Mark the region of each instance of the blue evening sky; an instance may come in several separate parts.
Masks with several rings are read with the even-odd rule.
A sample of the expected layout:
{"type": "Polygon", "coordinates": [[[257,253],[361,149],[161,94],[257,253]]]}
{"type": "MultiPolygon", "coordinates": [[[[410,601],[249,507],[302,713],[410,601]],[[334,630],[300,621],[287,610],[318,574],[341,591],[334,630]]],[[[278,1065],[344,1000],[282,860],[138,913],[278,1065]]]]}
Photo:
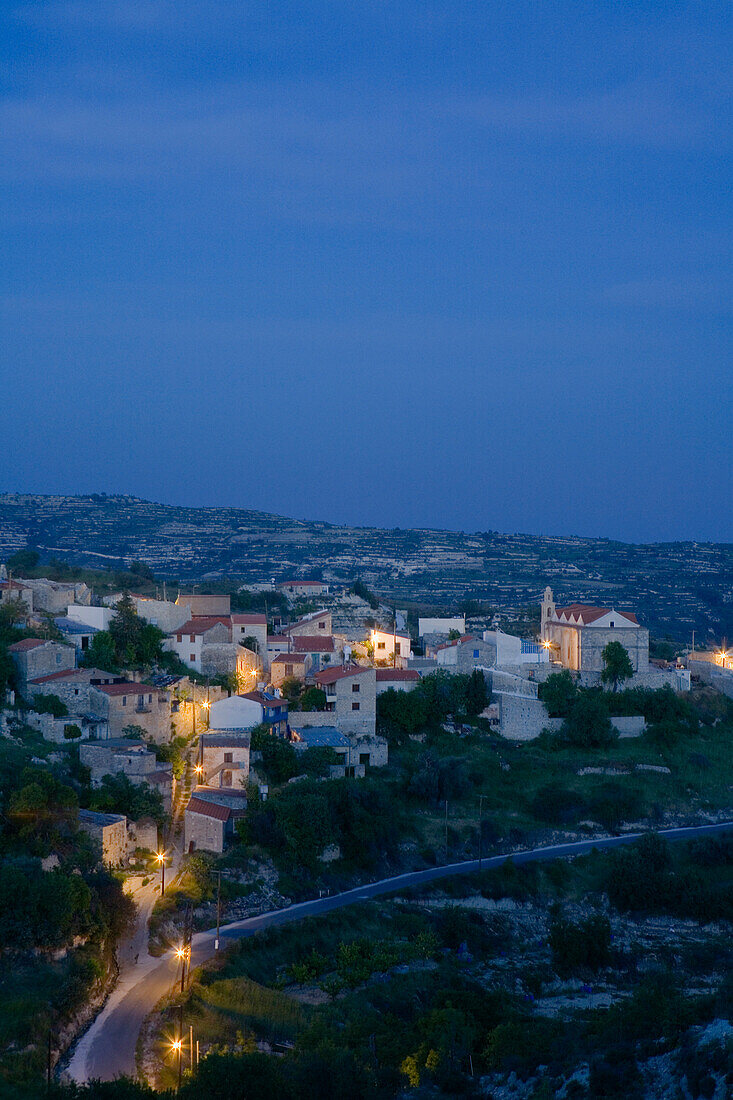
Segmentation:
{"type": "Polygon", "coordinates": [[[5,416],[0,441],[0,489],[48,492],[123,491],[170,503],[234,505],[335,522],[609,536],[629,540],[732,539],[730,259],[731,7],[727,2],[508,0],[313,0],[309,3],[272,0],[7,0],[2,4],[0,134],[0,378],[5,416]]]}

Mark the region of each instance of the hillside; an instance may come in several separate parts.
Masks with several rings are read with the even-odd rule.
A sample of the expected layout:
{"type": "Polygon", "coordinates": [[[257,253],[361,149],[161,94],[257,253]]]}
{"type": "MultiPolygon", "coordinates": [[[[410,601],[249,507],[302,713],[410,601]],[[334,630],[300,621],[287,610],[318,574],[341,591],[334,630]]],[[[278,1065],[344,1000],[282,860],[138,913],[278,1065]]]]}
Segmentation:
{"type": "Polygon", "coordinates": [[[136,559],[148,563],[159,577],[177,581],[235,577],[247,581],[321,574],[334,582],[360,576],[385,599],[452,607],[469,598],[505,610],[536,602],[544,585],[550,583],[559,602],[577,600],[636,609],[653,633],[688,640],[694,628],[699,646],[709,630],[716,638],[733,635],[733,545],[704,543],[627,544],[606,539],[501,534],[491,531],[470,534],[426,529],[406,530],[335,526],[324,522],[300,521],[267,513],[230,508],[189,508],[158,504],[128,496],[58,496],[0,494],[0,561],[26,544],[39,550],[44,560],[54,558],[98,568],[117,567],[136,559]]]}

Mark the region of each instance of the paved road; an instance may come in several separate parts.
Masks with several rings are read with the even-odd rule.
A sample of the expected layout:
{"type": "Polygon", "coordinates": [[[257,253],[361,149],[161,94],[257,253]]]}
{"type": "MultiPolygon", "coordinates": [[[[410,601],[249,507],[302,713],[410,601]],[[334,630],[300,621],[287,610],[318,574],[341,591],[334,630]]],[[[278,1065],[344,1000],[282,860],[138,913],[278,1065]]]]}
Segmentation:
{"type": "MultiPolygon", "coordinates": [[[[119,984],[94,1022],[79,1042],[68,1067],[68,1076],[79,1082],[97,1078],[108,1080],[122,1074],[135,1075],[135,1048],[143,1021],[158,1001],[172,990],[178,974],[178,965],[172,953],[162,959],[146,956],[133,968],[123,973],[119,984]]],[[[330,911],[384,894],[421,886],[445,877],[479,871],[479,860],[471,860],[408,873],[361,886],[339,894],[302,903],[223,926],[220,931],[222,946],[267,927],[330,911]]],[[[594,848],[608,849],[631,843],[641,837],[641,832],[614,837],[568,843],[512,853],[511,858],[515,864],[586,854],[594,848]]],[[[733,830],[733,821],[714,825],[660,830],[660,834],[671,840],[681,840],[733,830]]],[[[199,965],[215,954],[214,929],[195,935],[192,945],[193,965],[199,965]]],[[[481,865],[484,870],[500,866],[509,857],[502,855],[484,858],[481,865]]]]}

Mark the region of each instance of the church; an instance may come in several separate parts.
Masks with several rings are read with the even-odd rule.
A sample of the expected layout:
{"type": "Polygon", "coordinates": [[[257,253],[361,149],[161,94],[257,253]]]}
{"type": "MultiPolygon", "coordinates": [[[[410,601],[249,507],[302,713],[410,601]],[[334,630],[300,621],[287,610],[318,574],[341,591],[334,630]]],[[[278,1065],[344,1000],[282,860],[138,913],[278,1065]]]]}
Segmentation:
{"type": "Polygon", "coordinates": [[[564,668],[580,672],[599,673],[603,671],[602,651],[609,642],[619,641],[628,652],[634,673],[646,673],[649,669],[649,634],[647,629],[642,627],[632,612],[574,603],[564,607],[556,607],[552,591],[549,585],[544,592],[541,608],[541,638],[548,646],[552,660],[560,662],[564,668]]]}

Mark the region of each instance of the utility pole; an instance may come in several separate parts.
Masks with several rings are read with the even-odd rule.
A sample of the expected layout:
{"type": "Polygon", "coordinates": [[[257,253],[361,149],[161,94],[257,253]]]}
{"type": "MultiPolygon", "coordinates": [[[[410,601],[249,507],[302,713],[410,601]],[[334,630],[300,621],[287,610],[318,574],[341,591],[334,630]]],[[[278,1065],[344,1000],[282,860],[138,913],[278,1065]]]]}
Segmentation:
{"type": "Polygon", "coordinates": [[[446,865],[448,862],[448,801],[446,798],[445,803],[445,859],[446,865]]]}
{"type": "Polygon", "coordinates": [[[190,1063],[191,1073],[193,1077],[194,1065],[194,1048],[193,1031],[193,1027],[191,1024],[189,1028],[190,1052],[190,1063]]]}
{"type": "Polygon", "coordinates": [[[483,848],[482,808],[484,795],[480,795],[479,798],[479,872],[482,868],[483,848]]]}
{"type": "Polygon", "coordinates": [[[217,923],[215,943],[215,951],[219,950],[220,919],[221,915],[221,870],[216,873],[218,877],[217,892],[217,923]]]}
{"type": "Polygon", "coordinates": [[[178,1082],[177,1091],[180,1092],[182,1080],[183,1039],[183,1005],[182,1002],[180,1006],[179,1025],[179,1045],[178,1052],[179,1056],[178,1065],[178,1082]]]}

